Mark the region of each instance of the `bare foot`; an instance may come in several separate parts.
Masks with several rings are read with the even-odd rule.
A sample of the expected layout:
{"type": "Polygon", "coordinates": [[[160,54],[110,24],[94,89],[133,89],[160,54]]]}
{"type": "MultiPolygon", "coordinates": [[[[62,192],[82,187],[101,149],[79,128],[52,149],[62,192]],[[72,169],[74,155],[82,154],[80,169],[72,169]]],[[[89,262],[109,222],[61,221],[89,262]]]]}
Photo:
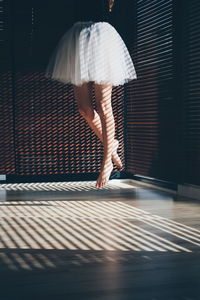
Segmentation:
{"type": "Polygon", "coordinates": [[[123,166],[120,158],[118,154],[117,153],[117,149],[119,145],[119,141],[116,139],[114,139],[114,149],[112,153],[112,160],[119,168],[123,168],[121,167],[123,166]]]}
{"type": "Polygon", "coordinates": [[[113,165],[111,161],[107,163],[103,163],[100,170],[100,174],[97,180],[96,184],[96,188],[101,188],[105,185],[106,185],[109,179],[110,175],[111,171],[112,173],[113,165]]]}

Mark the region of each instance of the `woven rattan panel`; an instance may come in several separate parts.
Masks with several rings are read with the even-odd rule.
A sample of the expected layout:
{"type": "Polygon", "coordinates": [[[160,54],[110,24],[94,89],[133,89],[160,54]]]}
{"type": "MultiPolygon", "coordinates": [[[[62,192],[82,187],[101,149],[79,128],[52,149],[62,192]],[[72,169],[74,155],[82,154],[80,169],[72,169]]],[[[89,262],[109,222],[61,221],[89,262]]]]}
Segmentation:
{"type": "Polygon", "coordinates": [[[183,20],[183,30],[184,34],[183,47],[183,90],[184,112],[184,139],[185,143],[184,147],[185,151],[184,168],[184,182],[192,184],[200,185],[200,2],[197,0],[193,0],[189,1],[184,1],[183,20]]]}
{"type": "MultiPolygon", "coordinates": [[[[13,13],[14,26],[13,53],[14,67],[13,71],[14,85],[14,97],[8,94],[9,101],[14,103],[7,116],[6,122],[11,126],[14,119],[15,126],[14,129],[14,134],[16,161],[15,175],[50,175],[65,174],[90,173],[98,172],[103,155],[103,148],[102,144],[79,113],[77,107],[74,97],[72,86],[49,80],[43,76],[49,57],[62,34],[68,29],[72,19],[71,14],[72,1],[60,1],[55,5],[55,1],[27,1],[23,0],[14,2],[12,9],[13,13]],[[15,114],[10,122],[9,117],[15,107],[15,114]]],[[[124,87],[114,87],[112,99],[113,111],[115,120],[116,130],[115,138],[119,139],[120,145],[118,152],[124,163],[124,87]]],[[[13,169],[9,168],[5,170],[6,175],[13,173],[13,169]]],[[[10,140],[11,135],[11,131],[5,133],[10,140]]],[[[93,104],[95,109],[94,92],[93,92],[93,104]]],[[[4,80],[7,80],[7,75],[4,75],[4,80]]]]}
{"type": "Polygon", "coordinates": [[[13,104],[13,88],[12,65],[12,28],[12,20],[10,12],[10,5],[9,1],[2,0],[0,3],[0,174],[11,174],[15,173],[15,163],[14,140],[14,127],[13,104]]]}
{"type": "Polygon", "coordinates": [[[146,1],[136,0],[134,3],[134,13],[133,17],[135,21],[134,26],[135,37],[131,53],[135,62],[138,78],[127,86],[127,131],[127,166],[126,171],[138,175],[146,176],[168,181],[177,182],[179,175],[179,167],[181,163],[181,159],[178,155],[179,150],[180,130],[179,118],[178,114],[180,102],[177,96],[175,79],[177,75],[175,62],[178,55],[176,51],[176,26],[175,21],[176,17],[175,8],[176,10],[175,2],[171,0],[144,0],[146,1]]]}
{"type": "MultiPolygon", "coordinates": [[[[74,100],[72,87],[63,85],[56,82],[51,82],[45,79],[42,73],[33,72],[32,74],[27,74],[23,76],[21,73],[17,73],[16,92],[16,128],[17,126],[16,138],[17,160],[18,174],[28,175],[33,174],[61,174],[97,172],[102,158],[102,145],[82,117],[78,114],[77,106],[74,100]]],[[[113,99],[114,113],[116,122],[117,132],[121,143],[123,136],[123,123],[121,123],[123,115],[123,104],[122,106],[116,98],[124,95],[116,89],[113,99]]]]}

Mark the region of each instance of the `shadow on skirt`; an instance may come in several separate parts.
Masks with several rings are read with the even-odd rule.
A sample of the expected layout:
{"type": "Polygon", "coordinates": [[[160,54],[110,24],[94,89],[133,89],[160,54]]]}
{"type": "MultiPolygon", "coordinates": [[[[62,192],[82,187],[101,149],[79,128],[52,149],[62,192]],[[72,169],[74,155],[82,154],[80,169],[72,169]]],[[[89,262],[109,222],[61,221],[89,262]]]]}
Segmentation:
{"type": "Polygon", "coordinates": [[[49,61],[45,74],[46,77],[57,80],[64,83],[71,83],[75,85],[81,85],[85,82],[93,81],[99,84],[110,84],[114,86],[122,85],[133,79],[137,79],[137,77],[134,65],[127,48],[124,42],[119,34],[113,26],[107,22],[97,22],[90,21],[86,22],[77,22],[64,34],[60,40],[49,61]]]}

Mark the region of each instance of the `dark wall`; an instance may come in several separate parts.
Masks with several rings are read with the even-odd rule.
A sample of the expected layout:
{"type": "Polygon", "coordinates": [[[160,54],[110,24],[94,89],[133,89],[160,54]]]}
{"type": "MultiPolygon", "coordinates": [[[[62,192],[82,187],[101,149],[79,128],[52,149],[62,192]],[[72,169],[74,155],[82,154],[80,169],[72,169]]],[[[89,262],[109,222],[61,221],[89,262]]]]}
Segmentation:
{"type": "MultiPolygon", "coordinates": [[[[116,0],[112,23],[121,35],[129,50],[135,65],[138,78],[123,87],[114,87],[113,92],[113,109],[116,125],[116,137],[120,142],[119,154],[125,165],[124,171],[129,173],[177,183],[188,183],[200,185],[200,138],[199,134],[200,122],[199,66],[200,60],[200,23],[199,19],[200,5],[198,0],[185,1],[169,0],[158,1],[116,0]]],[[[31,176],[48,175],[94,173],[98,172],[103,154],[103,148],[101,143],[79,114],[73,94],[72,86],[50,81],[44,77],[44,71],[50,55],[62,34],[67,30],[73,21],[73,0],[46,1],[4,0],[0,4],[3,8],[0,16],[2,24],[0,58],[1,65],[0,74],[1,116],[0,147],[0,173],[19,177],[20,175],[31,176]]]]}
{"type": "MultiPolygon", "coordinates": [[[[1,139],[4,152],[0,157],[0,174],[4,174],[16,176],[30,176],[61,175],[69,175],[87,173],[95,173],[99,171],[103,155],[103,147],[100,141],[89,127],[85,120],[79,115],[71,84],[66,85],[44,78],[44,72],[51,54],[61,36],[73,23],[73,0],[45,1],[3,0],[2,4],[4,8],[0,18],[5,20],[4,34],[6,38],[3,44],[4,54],[7,59],[1,72],[1,83],[3,99],[2,103],[3,119],[1,126],[1,139]]],[[[116,137],[120,143],[119,154],[124,162],[124,87],[114,87],[112,101],[116,127],[116,137]]],[[[93,92],[93,105],[95,105],[93,92]]]]}
{"type": "Polygon", "coordinates": [[[196,0],[188,1],[169,0],[161,1],[140,1],[134,0],[135,6],[133,17],[135,21],[134,41],[131,53],[135,60],[138,80],[130,83],[127,87],[127,113],[126,117],[127,153],[126,160],[127,166],[126,170],[132,174],[178,183],[190,183],[200,185],[200,137],[199,133],[200,123],[200,96],[199,92],[200,80],[199,64],[200,60],[200,2],[196,0]]]}
{"type": "Polygon", "coordinates": [[[15,172],[15,156],[14,137],[14,133],[13,129],[14,125],[14,121],[13,90],[13,73],[12,69],[13,63],[12,34],[11,13],[9,3],[8,1],[0,1],[0,8],[1,11],[0,16],[0,24],[1,28],[0,33],[0,93],[0,174],[7,174],[15,172]]]}
{"type": "Polygon", "coordinates": [[[182,26],[182,42],[181,47],[182,67],[181,71],[182,77],[182,91],[181,95],[183,106],[183,124],[182,128],[184,139],[183,151],[184,163],[183,177],[185,182],[196,185],[200,185],[200,2],[197,0],[183,1],[182,26]]]}

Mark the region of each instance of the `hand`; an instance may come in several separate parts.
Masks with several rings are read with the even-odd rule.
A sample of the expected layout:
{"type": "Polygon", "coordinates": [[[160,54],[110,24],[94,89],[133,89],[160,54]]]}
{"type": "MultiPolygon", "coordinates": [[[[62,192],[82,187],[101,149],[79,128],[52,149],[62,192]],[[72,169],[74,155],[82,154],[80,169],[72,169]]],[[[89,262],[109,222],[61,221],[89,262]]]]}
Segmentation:
{"type": "Polygon", "coordinates": [[[109,11],[111,12],[114,2],[114,0],[108,0],[109,4],[109,11]]]}

